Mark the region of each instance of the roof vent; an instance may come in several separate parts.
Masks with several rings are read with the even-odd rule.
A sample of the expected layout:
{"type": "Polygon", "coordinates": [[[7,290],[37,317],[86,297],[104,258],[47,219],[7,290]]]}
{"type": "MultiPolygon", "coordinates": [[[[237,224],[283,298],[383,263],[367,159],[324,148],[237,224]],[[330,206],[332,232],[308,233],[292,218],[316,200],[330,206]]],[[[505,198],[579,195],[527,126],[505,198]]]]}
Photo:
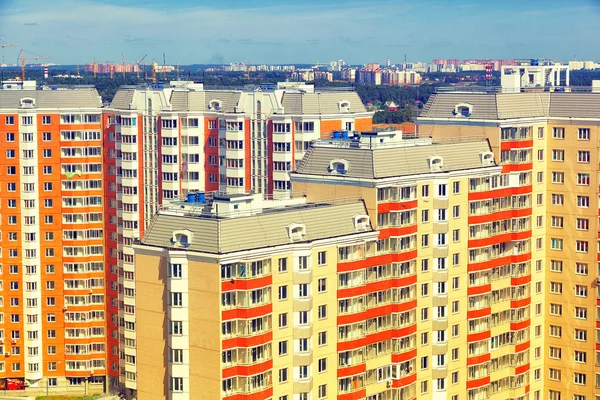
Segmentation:
{"type": "Polygon", "coordinates": [[[471,116],[473,107],[471,104],[465,103],[460,103],[455,106],[453,113],[456,117],[467,117],[467,118],[471,116]]]}
{"type": "Polygon", "coordinates": [[[440,156],[435,155],[437,156],[432,156],[428,157],[428,161],[430,170],[433,172],[437,171],[441,171],[443,167],[443,158],[440,156]]]}
{"type": "Polygon", "coordinates": [[[329,169],[328,169],[330,173],[335,174],[346,174],[348,170],[348,161],[344,159],[335,159],[331,161],[330,162],[329,169]]]}
{"type": "Polygon", "coordinates": [[[221,108],[221,101],[217,99],[214,99],[210,101],[208,107],[209,110],[219,111],[221,108]]]}
{"type": "Polygon", "coordinates": [[[346,100],[343,100],[338,103],[338,105],[339,111],[342,113],[349,113],[350,111],[350,102],[346,100]]]}
{"type": "Polygon", "coordinates": [[[291,241],[294,242],[298,241],[302,241],[305,239],[306,235],[306,228],[304,224],[301,224],[293,223],[291,224],[290,224],[286,227],[288,236],[291,241]]]}
{"type": "Polygon", "coordinates": [[[370,219],[368,215],[356,215],[353,219],[355,230],[358,232],[364,231],[368,231],[370,227],[370,219]]]}
{"type": "Polygon", "coordinates": [[[493,153],[488,151],[489,152],[481,152],[479,153],[480,157],[480,162],[481,160],[482,165],[488,166],[490,165],[494,165],[494,157],[493,153]]]}
{"type": "Polygon", "coordinates": [[[20,99],[20,107],[23,108],[34,108],[35,106],[35,99],[26,97],[27,98],[24,98],[20,99]]]}
{"type": "Polygon", "coordinates": [[[179,230],[174,231],[172,236],[171,243],[176,247],[180,247],[187,248],[192,244],[193,232],[187,229],[179,230]]]}

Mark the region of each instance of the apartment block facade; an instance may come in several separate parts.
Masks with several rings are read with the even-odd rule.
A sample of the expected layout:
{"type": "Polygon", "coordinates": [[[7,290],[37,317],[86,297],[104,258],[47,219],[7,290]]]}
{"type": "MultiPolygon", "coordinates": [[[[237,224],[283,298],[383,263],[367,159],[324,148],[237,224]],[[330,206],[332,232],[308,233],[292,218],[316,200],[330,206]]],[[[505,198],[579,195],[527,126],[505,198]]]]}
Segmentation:
{"type": "Polygon", "coordinates": [[[100,97],[95,89],[61,90],[34,90],[0,90],[0,379],[7,388],[22,387],[33,393],[71,393],[78,394],[102,392],[106,389],[106,347],[105,292],[107,276],[104,267],[104,235],[102,135],[102,114],[100,97]]]}
{"type": "Polygon", "coordinates": [[[531,197],[531,311],[530,381],[530,399],[598,399],[600,391],[600,294],[598,290],[600,271],[598,247],[593,245],[598,241],[598,185],[600,106],[600,94],[591,92],[547,91],[538,88],[517,93],[475,93],[453,92],[433,94],[418,120],[418,132],[421,137],[463,137],[482,134],[488,139],[505,176],[517,171],[528,176],[519,189],[531,197]]]}
{"type": "Polygon", "coordinates": [[[105,198],[107,258],[111,279],[109,312],[114,333],[109,339],[111,350],[109,357],[112,375],[111,386],[136,390],[135,292],[133,288],[135,276],[132,242],[142,237],[154,214],[163,206],[192,192],[263,193],[275,198],[289,197],[291,193],[289,173],[301,159],[312,140],[331,136],[333,131],[370,129],[372,113],[367,112],[358,95],[351,91],[316,92],[311,84],[283,83],[258,87],[254,90],[206,90],[202,84],[190,82],[174,82],[169,86],[156,86],[148,88],[123,88],[117,92],[109,108],[105,109],[106,126],[104,130],[105,198]]]}
{"type": "Polygon", "coordinates": [[[338,354],[349,359],[348,365],[340,365],[339,376],[354,385],[348,398],[387,399],[413,398],[396,394],[393,389],[400,388],[420,399],[528,399],[533,379],[530,375],[530,345],[534,335],[532,326],[531,251],[531,195],[521,187],[527,180],[519,171],[504,176],[496,163],[488,142],[481,137],[438,141],[427,139],[404,140],[395,132],[373,132],[351,141],[323,141],[313,146],[292,176],[295,190],[305,192],[310,202],[325,197],[362,196],[372,221],[379,233],[376,256],[338,267],[338,299],[341,311],[348,303],[353,306],[351,316],[338,316],[339,331],[351,333],[338,336],[338,354]],[[369,384],[369,364],[375,361],[405,370],[387,389],[369,384]],[[373,346],[387,348],[390,338],[394,341],[416,343],[409,353],[398,352],[395,347],[374,356],[367,356],[373,346]],[[411,282],[399,281],[394,272],[395,262],[407,263],[416,272],[411,282]],[[408,302],[398,306],[394,298],[387,297],[396,290],[407,295],[408,302]],[[398,330],[394,321],[412,321],[398,330]],[[362,326],[374,326],[371,331],[363,332],[362,326]]]}
{"type": "Polygon", "coordinates": [[[186,202],[175,204],[160,211],[142,241],[134,246],[136,265],[145,267],[137,269],[135,280],[137,297],[138,397],[146,399],[311,399],[336,397],[338,369],[337,336],[337,271],[340,258],[355,251],[353,244],[373,249],[377,233],[372,229],[363,202],[356,199],[329,203],[308,204],[305,198],[264,201],[262,195],[218,195],[205,203],[186,202]]]}

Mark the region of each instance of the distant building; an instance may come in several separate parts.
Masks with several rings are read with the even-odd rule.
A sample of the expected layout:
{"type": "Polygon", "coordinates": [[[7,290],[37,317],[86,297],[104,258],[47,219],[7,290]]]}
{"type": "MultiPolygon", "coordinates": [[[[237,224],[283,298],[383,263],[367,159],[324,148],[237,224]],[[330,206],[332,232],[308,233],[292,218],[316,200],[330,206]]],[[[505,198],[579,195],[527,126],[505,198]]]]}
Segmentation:
{"type": "Polygon", "coordinates": [[[569,61],[568,65],[570,70],[583,70],[583,69],[587,70],[600,69],[600,64],[593,61],[569,61]]]}

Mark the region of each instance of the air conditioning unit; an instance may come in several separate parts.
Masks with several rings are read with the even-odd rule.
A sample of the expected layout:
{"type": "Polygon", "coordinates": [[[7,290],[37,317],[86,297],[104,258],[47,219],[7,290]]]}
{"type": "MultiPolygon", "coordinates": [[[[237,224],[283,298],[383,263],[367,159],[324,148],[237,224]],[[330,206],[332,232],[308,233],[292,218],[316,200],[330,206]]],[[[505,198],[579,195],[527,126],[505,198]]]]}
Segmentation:
{"type": "Polygon", "coordinates": [[[10,356],[12,354],[9,352],[5,352],[4,355],[6,357],[10,356]]]}
{"type": "Polygon", "coordinates": [[[16,342],[16,339],[12,339],[11,342],[12,344],[16,344],[17,340],[16,342]]]}
{"type": "Polygon", "coordinates": [[[386,386],[387,388],[391,388],[392,386],[392,381],[387,381],[386,386]]]}

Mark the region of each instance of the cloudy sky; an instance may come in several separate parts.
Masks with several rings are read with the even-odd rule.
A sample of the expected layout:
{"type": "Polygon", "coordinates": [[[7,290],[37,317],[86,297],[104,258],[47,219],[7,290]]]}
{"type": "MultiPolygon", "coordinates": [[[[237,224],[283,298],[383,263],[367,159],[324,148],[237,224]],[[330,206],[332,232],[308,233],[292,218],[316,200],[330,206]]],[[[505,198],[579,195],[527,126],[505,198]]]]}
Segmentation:
{"type": "MultiPolygon", "coordinates": [[[[575,59],[600,61],[600,0],[466,0],[460,1],[438,0],[370,0],[277,0],[216,0],[126,0],[0,0],[0,43],[15,43],[33,53],[51,56],[54,63],[71,64],[91,62],[94,58],[99,61],[120,61],[122,53],[128,63],[145,56],[162,61],[162,53],[166,53],[168,64],[249,62],[256,63],[309,63],[342,59],[351,64],[383,62],[387,56],[394,62],[402,62],[405,53],[410,61],[430,61],[434,58],[520,58],[547,57],[562,60],[575,59]]],[[[5,62],[14,63],[20,48],[5,48],[4,52],[5,62]]]]}

